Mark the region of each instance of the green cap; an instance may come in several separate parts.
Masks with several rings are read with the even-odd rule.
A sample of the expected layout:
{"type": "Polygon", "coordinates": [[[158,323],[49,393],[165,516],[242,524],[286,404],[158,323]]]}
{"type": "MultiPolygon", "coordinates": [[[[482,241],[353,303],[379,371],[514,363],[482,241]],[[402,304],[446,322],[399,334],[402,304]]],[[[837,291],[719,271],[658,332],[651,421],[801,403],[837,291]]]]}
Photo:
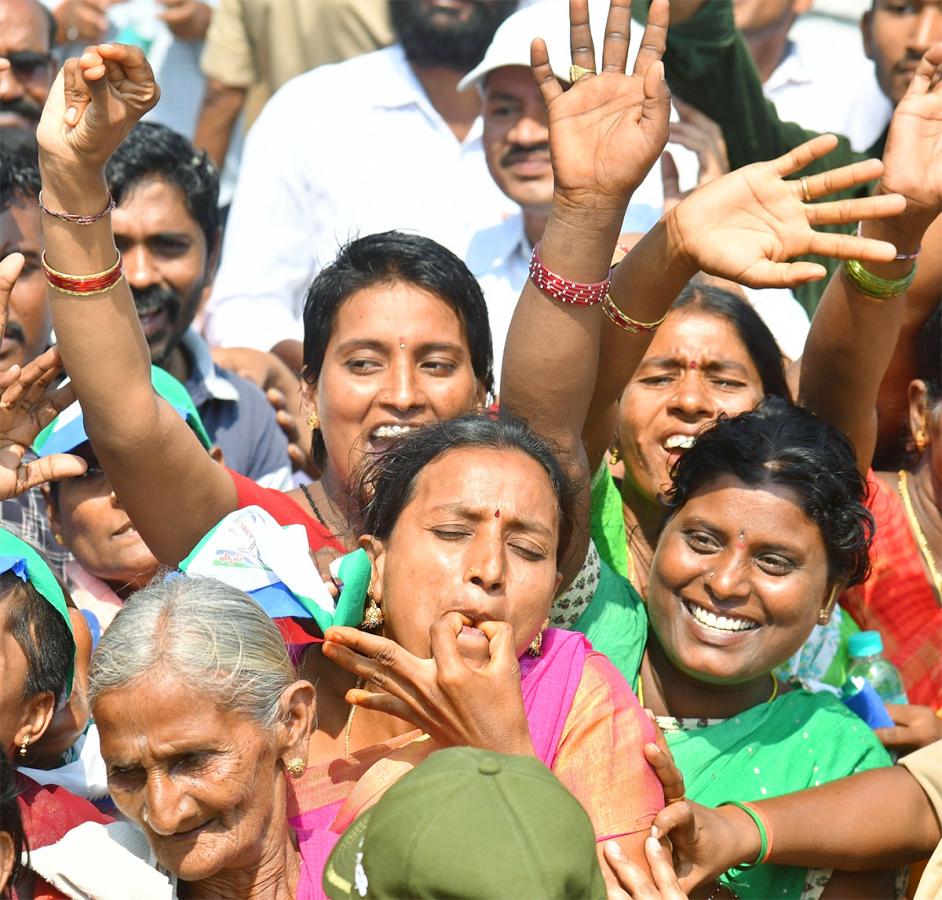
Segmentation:
{"type": "MultiPolygon", "coordinates": [[[[42,430],[33,442],[33,451],[42,458],[55,453],[68,453],[88,441],[81,408],[77,400],[61,412],[47,427],[42,430]]],[[[152,383],[155,392],[167,402],[187,423],[206,449],[211,449],[212,443],[194,403],[183,384],[161,368],[151,366],[152,383]]]]}
{"type": "MultiPolygon", "coordinates": [[[[34,548],[5,529],[0,529],[0,574],[11,571],[24,582],[30,583],[64,620],[74,643],[74,634],[63,591],[59,582],[46,562],[34,548]]],[[[73,646],[73,656],[66,683],[66,697],[70,696],[74,677],[75,659],[73,646]]]]}
{"type": "Polygon", "coordinates": [[[343,898],[514,898],[606,898],[606,886],[597,860],[595,834],[587,813],[541,761],[529,756],[509,756],[468,747],[455,747],[436,752],[392,786],[377,804],[360,815],[338,841],[326,864],[322,887],[332,900],[343,898]]]}

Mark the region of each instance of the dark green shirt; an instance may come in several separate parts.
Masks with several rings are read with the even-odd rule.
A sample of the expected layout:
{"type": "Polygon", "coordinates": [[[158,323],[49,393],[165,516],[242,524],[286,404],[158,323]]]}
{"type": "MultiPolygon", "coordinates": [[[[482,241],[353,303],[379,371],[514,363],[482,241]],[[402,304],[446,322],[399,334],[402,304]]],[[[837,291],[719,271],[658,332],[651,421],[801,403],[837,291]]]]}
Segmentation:
{"type": "MultiPolygon", "coordinates": [[[[732,169],[781,156],[818,134],[795,123],[781,122],[773,103],[765,98],[761,81],[746,44],[735,26],[731,0],[709,0],[691,19],[670,28],[664,61],[667,80],[672,92],[716,121],[723,132],[732,169]]],[[[853,151],[847,138],[839,135],[839,144],[832,153],[808,166],[801,174],[809,175],[872,157],[882,158],[886,131],[865,153],[853,151]]],[[[794,292],[808,313],[812,314],[827,283],[827,279],[798,287],[794,292]]],[[[827,200],[869,195],[872,184],[832,194],[827,200]]],[[[808,255],[809,260],[825,265],[831,274],[840,261],[808,255]]],[[[852,232],[855,226],[817,226],[818,230],[852,232]]]]}

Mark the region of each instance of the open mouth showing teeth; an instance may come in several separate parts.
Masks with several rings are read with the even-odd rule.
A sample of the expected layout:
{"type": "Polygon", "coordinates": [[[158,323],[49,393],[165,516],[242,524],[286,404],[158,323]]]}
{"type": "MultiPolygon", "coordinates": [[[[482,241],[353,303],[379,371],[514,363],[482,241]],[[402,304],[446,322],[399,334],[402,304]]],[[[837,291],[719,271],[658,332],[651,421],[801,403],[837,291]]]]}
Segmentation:
{"type": "Polygon", "coordinates": [[[371,439],[388,440],[401,437],[409,433],[414,430],[414,426],[404,425],[380,425],[371,432],[371,439]]]}
{"type": "Polygon", "coordinates": [[[741,617],[719,616],[708,610],[687,601],[683,601],[686,609],[699,624],[716,631],[725,633],[755,630],[759,627],[758,623],[741,617]]]}
{"type": "Polygon", "coordinates": [[[692,435],[683,435],[679,434],[670,436],[665,439],[662,446],[667,450],[688,450],[692,448],[695,442],[695,437],[692,435]]]}

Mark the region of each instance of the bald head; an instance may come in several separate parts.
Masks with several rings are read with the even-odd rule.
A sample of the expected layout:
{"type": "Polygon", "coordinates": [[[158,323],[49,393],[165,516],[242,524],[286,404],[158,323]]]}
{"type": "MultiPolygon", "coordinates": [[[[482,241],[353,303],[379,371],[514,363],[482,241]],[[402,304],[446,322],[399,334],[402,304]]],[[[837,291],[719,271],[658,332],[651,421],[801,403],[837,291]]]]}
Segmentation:
{"type": "Polygon", "coordinates": [[[14,126],[33,130],[38,123],[42,108],[51,87],[56,68],[51,55],[54,27],[51,15],[38,0],[0,0],[0,127],[14,126]]]}

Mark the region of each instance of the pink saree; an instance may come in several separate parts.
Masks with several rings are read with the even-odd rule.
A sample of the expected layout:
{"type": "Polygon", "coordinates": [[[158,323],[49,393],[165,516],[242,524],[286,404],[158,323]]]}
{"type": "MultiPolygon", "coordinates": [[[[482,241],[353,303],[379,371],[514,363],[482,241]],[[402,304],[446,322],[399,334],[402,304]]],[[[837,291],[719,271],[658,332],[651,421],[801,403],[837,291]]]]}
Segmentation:
{"type": "MultiPolygon", "coordinates": [[[[621,675],[578,633],[549,628],[544,637],[541,658],[521,657],[521,690],[535,753],[585,806],[601,839],[646,829],[664,803],[660,784],[644,759],[641,746],[654,738],[653,729],[621,675]]],[[[362,811],[373,805],[392,784],[440,747],[417,730],[325,764],[310,766],[302,779],[289,782],[288,817],[297,834],[304,868],[298,887],[297,900],[322,899],[321,877],[326,860],[338,837],[362,811]]]]}

